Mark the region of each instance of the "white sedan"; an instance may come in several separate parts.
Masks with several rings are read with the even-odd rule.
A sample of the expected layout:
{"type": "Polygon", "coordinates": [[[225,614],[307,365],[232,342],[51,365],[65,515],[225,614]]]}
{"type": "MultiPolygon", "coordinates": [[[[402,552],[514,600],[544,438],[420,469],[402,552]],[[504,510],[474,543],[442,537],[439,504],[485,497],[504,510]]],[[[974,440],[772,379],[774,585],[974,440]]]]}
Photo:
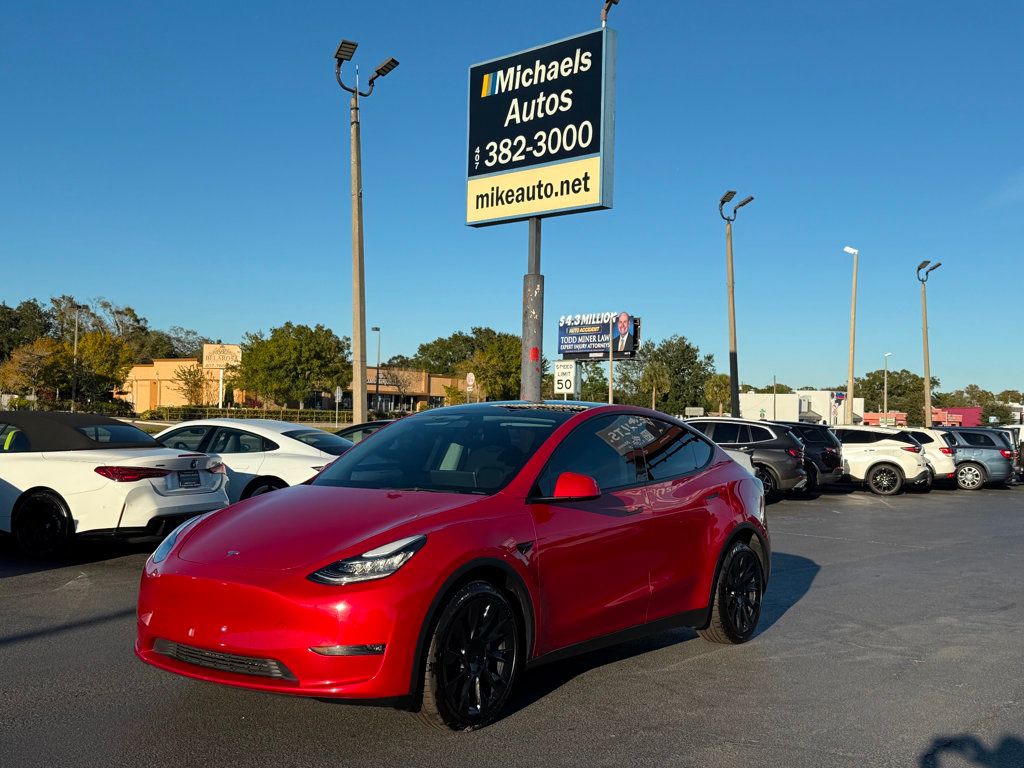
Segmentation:
{"type": "Polygon", "coordinates": [[[0,411],[0,532],[12,533],[20,547],[30,555],[45,556],[59,553],[74,537],[83,535],[134,538],[161,537],[189,517],[228,505],[226,472],[221,462],[199,453],[167,449],[138,428],[107,417],[90,414],[0,411]]]}
{"type": "Polygon", "coordinates": [[[231,502],[305,482],[354,444],[350,441],[319,429],[281,421],[262,419],[212,419],[185,422],[158,433],[155,438],[169,448],[206,453],[226,465],[230,483],[228,491],[231,502]]]}

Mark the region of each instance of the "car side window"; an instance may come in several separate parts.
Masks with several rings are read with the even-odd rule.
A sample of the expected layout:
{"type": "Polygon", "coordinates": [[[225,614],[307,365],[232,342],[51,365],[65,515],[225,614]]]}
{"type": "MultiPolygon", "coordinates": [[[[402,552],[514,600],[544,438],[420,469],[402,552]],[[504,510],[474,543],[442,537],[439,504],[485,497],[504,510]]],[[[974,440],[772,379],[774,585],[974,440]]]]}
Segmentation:
{"type": "Polygon", "coordinates": [[[713,454],[713,448],[705,439],[681,426],[654,419],[645,419],[649,424],[649,430],[656,438],[643,448],[648,475],[651,481],[660,482],[691,473],[703,468],[709,463],[713,454]]]}
{"type": "Polygon", "coordinates": [[[750,437],[748,442],[762,442],[774,440],[774,437],[768,429],[757,426],[749,426],[750,437]]]}
{"type": "Polygon", "coordinates": [[[976,433],[965,432],[960,434],[968,444],[981,447],[995,447],[996,443],[987,435],[976,433]]]}
{"type": "Polygon", "coordinates": [[[260,452],[264,450],[263,445],[263,437],[239,430],[228,428],[219,428],[213,439],[208,452],[219,454],[239,454],[260,452]]]}
{"type": "Polygon", "coordinates": [[[805,443],[817,445],[822,445],[827,444],[828,440],[822,430],[816,429],[804,428],[798,430],[798,434],[805,443]]]}
{"type": "Polygon", "coordinates": [[[213,427],[196,425],[182,428],[168,433],[160,439],[160,443],[165,446],[177,450],[185,450],[198,453],[203,442],[213,427]]]}
{"type": "Polygon", "coordinates": [[[593,477],[602,492],[639,484],[643,478],[643,457],[641,449],[654,439],[644,418],[630,415],[609,415],[588,420],[578,427],[556,448],[537,481],[538,496],[552,497],[558,477],[564,472],[573,472],[593,477]]]}
{"type": "Polygon", "coordinates": [[[924,445],[934,442],[933,438],[926,433],[917,431],[908,433],[913,437],[920,443],[924,445]]]}
{"type": "Polygon", "coordinates": [[[836,429],[835,432],[840,441],[845,444],[863,444],[875,441],[867,431],[844,429],[836,429]]]}
{"type": "Polygon", "coordinates": [[[26,434],[16,426],[8,424],[0,424],[0,453],[8,453],[31,452],[31,444],[26,434]]]}
{"type": "Polygon", "coordinates": [[[705,435],[710,436],[712,433],[714,422],[694,422],[689,425],[705,435]]]}
{"type": "Polygon", "coordinates": [[[740,425],[734,423],[722,422],[718,422],[714,432],[714,441],[719,444],[735,444],[741,442],[740,435],[740,425]]]}

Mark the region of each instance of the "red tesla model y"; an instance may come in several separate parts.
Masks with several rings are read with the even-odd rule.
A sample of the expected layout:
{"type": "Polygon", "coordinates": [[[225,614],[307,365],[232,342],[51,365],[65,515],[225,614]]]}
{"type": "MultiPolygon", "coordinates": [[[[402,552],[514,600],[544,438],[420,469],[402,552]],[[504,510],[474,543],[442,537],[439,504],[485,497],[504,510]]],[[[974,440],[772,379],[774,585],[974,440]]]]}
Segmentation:
{"type": "Polygon", "coordinates": [[[669,626],[690,626],[712,642],[742,643],[754,635],[771,564],[761,483],[701,434],[665,414],[638,408],[554,402],[550,403],[484,403],[439,409],[397,421],[353,447],[308,484],[256,497],[181,524],[146,562],[139,595],[137,655],[152,665],[193,678],[271,692],[361,700],[390,700],[418,710],[428,719],[457,730],[481,727],[498,716],[521,670],[531,665],[669,626]]]}

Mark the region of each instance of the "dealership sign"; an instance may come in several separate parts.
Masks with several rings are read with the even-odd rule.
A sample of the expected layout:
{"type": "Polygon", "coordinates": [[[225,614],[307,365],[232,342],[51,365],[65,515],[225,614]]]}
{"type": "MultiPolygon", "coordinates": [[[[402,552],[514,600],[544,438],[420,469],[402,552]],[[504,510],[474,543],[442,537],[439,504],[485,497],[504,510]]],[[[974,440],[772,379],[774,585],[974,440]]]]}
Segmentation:
{"type": "Polygon", "coordinates": [[[469,131],[467,184],[467,224],[475,226],[612,207],[612,155],[614,128],[615,32],[601,29],[472,66],[469,72],[469,131]]]}
{"type": "Polygon", "coordinates": [[[614,359],[633,358],[640,344],[640,319],[625,312],[605,312],[589,314],[566,315],[559,318],[558,341],[558,354],[564,359],[608,359],[610,350],[614,355],[614,359]]]}
{"type": "Polygon", "coordinates": [[[203,369],[218,369],[222,370],[236,366],[241,363],[242,352],[240,345],[230,344],[203,344],[203,369]]]}

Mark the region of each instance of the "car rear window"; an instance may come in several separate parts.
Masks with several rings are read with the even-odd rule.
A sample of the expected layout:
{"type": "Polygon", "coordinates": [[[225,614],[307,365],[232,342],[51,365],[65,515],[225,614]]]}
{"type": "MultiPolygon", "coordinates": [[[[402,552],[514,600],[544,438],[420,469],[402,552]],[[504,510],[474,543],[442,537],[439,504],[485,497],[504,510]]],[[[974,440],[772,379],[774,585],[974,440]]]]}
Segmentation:
{"type": "Polygon", "coordinates": [[[285,436],[311,446],[325,453],[332,455],[339,456],[352,447],[353,442],[331,433],[316,429],[298,430],[282,433],[285,436]]]}
{"type": "Polygon", "coordinates": [[[979,433],[961,432],[960,435],[969,445],[983,447],[994,447],[997,445],[992,438],[987,435],[979,433]]]}
{"type": "Polygon", "coordinates": [[[808,444],[820,445],[824,445],[830,442],[827,431],[821,429],[804,427],[796,430],[801,438],[808,444]]]}
{"type": "Polygon", "coordinates": [[[907,432],[900,432],[893,435],[884,435],[884,437],[903,443],[916,446],[921,444],[914,436],[907,432]]]}
{"type": "Polygon", "coordinates": [[[136,427],[126,424],[96,424],[76,427],[78,432],[97,444],[131,444],[141,446],[160,446],[154,438],[136,427]]]}

